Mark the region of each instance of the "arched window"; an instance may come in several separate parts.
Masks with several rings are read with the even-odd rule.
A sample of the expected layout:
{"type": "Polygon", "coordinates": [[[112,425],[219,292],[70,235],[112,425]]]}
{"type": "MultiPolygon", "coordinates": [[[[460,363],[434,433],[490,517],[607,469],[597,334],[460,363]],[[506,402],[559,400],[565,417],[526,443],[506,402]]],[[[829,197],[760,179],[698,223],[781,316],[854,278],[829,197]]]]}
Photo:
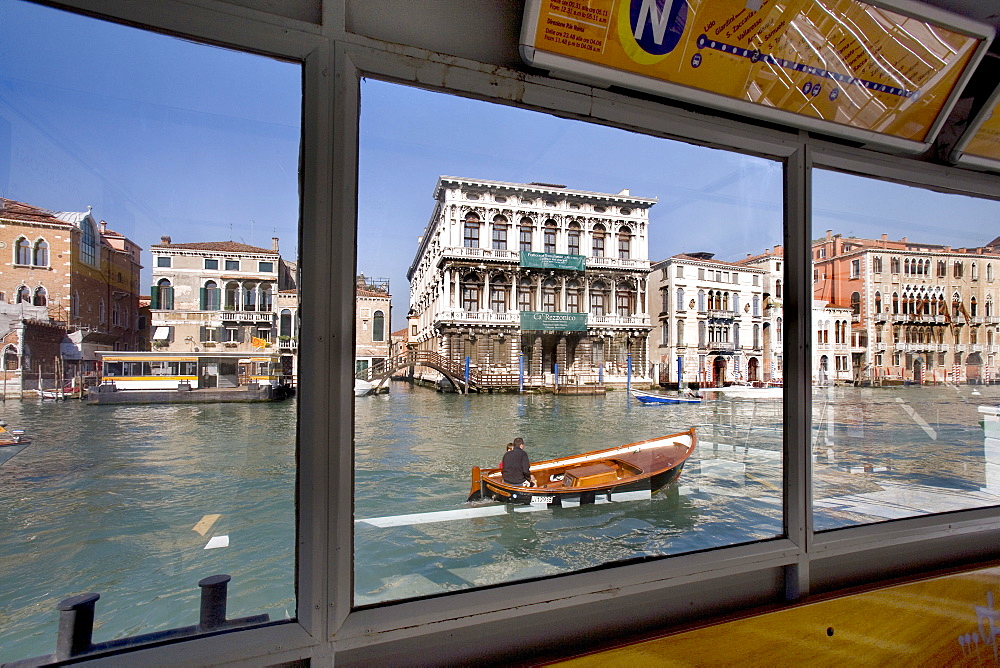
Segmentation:
{"type": "Polygon", "coordinates": [[[568,247],[568,254],[580,255],[580,243],[581,229],[579,223],[573,221],[569,226],[567,237],[568,247]]]}
{"type": "Polygon", "coordinates": [[[491,293],[490,304],[490,308],[497,313],[506,313],[508,309],[509,284],[503,278],[491,281],[490,288],[491,293]]]}
{"type": "Polygon", "coordinates": [[[31,243],[25,238],[21,236],[16,243],[16,251],[15,264],[22,265],[31,265],[31,243]]]}
{"type": "Polygon", "coordinates": [[[880,292],[876,291],[874,298],[874,311],[876,315],[882,312],[882,305],[881,296],[880,292]]]}
{"type": "Polygon", "coordinates": [[[776,318],[776,338],[778,342],[782,342],[783,321],[781,317],[776,318]]]}
{"type": "Polygon", "coordinates": [[[698,311],[706,311],[706,295],[704,290],[699,290],[698,295],[698,311]]]}
{"type": "Polygon", "coordinates": [[[541,310],[544,312],[556,312],[556,284],[554,279],[549,278],[542,282],[542,305],[541,310]]]}
{"type": "Polygon", "coordinates": [[[45,267],[49,265],[49,247],[47,243],[44,239],[40,239],[35,243],[33,254],[33,264],[36,266],[45,267]]]}
{"type": "Polygon", "coordinates": [[[121,322],[121,312],[120,305],[116,302],[112,303],[111,324],[114,326],[120,326],[121,322]]]}
{"type": "Polygon", "coordinates": [[[678,319],[676,329],[677,346],[685,346],[684,335],[685,321],[682,319],[678,319]]]}
{"type": "Polygon", "coordinates": [[[993,265],[989,262],[986,267],[986,280],[991,283],[994,279],[994,274],[993,265]]]}
{"type": "Polygon", "coordinates": [[[685,310],[684,297],[684,292],[683,288],[677,288],[676,299],[676,308],[679,312],[685,310]]]}
{"type": "Polygon", "coordinates": [[[543,240],[543,251],[547,253],[557,253],[557,234],[556,223],[550,219],[544,223],[543,240]]]}
{"type": "Polygon", "coordinates": [[[753,329],[753,349],[760,349],[760,324],[754,324],[753,329]]]}
{"type": "Polygon", "coordinates": [[[962,261],[955,261],[953,271],[953,278],[962,278],[964,273],[964,267],[962,261]]]}
{"type": "Polygon", "coordinates": [[[994,315],[993,310],[993,305],[992,296],[988,295],[985,302],[984,307],[984,315],[988,317],[994,315]]]}
{"type": "Polygon", "coordinates": [[[292,315],[290,309],[284,309],[280,312],[279,321],[279,336],[286,336],[291,337],[292,333],[292,315]]]}
{"type": "Polygon", "coordinates": [[[630,259],[630,248],[631,232],[630,228],[623,226],[620,230],[618,236],[618,255],[619,259],[630,259]]]}
{"type": "Polygon", "coordinates": [[[597,281],[592,285],[590,295],[590,312],[596,316],[603,316],[607,314],[608,287],[603,281],[597,281]]]}
{"type": "Polygon", "coordinates": [[[226,284],[224,298],[225,299],[224,306],[225,310],[233,311],[238,310],[239,304],[239,284],[233,281],[226,284]]]}
{"type": "Polygon", "coordinates": [[[383,311],[379,310],[374,312],[372,322],[372,342],[383,342],[385,339],[385,315],[383,311]]]}
{"type": "Polygon", "coordinates": [[[892,314],[899,314],[899,300],[898,293],[893,292],[892,297],[892,314]]]}
{"type": "Polygon", "coordinates": [[[18,352],[16,347],[12,345],[9,345],[4,348],[3,355],[3,369],[9,371],[16,371],[18,368],[18,352]]]}
{"type": "Polygon", "coordinates": [[[532,251],[532,222],[530,218],[525,217],[520,220],[519,237],[519,251],[529,252],[532,251]]]}
{"type": "Polygon", "coordinates": [[[496,215],[493,222],[492,239],[492,248],[499,250],[507,250],[508,221],[503,215],[496,215]]]}
{"type": "Polygon", "coordinates": [[[605,240],[606,228],[601,224],[596,224],[594,227],[592,237],[592,255],[595,257],[605,257],[605,240]]]}
{"type": "Polygon", "coordinates": [[[970,298],[970,316],[975,317],[978,315],[978,307],[977,300],[975,296],[970,298]]]}
{"type": "Polygon", "coordinates": [[[518,309],[521,311],[529,311],[533,310],[533,293],[530,279],[525,277],[520,280],[518,287],[518,309]]]}
{"type": "Polygon", "coordinates": [[[635,307],[637,295],[635,285],[629,282],[624,282],[619,285],[616,297],[616,304],[617,314],[622,317],[628,317],[635,314],[635,307]]]}
{"type": "Polygon", "coordinates": [[[164,278],[158,281],[151,300],[151,309],[173,310],[173,288],[169,280],[164,278]]]}
{"type": "Polygon", "coordinates": [[[853,292],[850,298],[850,302],[853,315],[860,315],[860,292],[853,292]]]}
{"type": "Polygon", "coordinates": [[[220,309],[220,292],[218,285],[215,281],[207,281],[205,285],[202,289],[201,302],[201,310],[212,311],[216,311],[220,309]]]}
{"type": "MultiPolygon", "coordinates": [[[[79,317],[80,313],[80,301],[78,292],[74,292],[72,296],[71,305],[71,317],[79,317]]],[[[151,308],[159,308],[155,305],[151,304],[151,308]]],[[[158,291],[154,290],[154,294],[158,291]]]]}
{"type": "Polygon", "coordinates": [[[20,286],[16,294],[15,303],[22,303],[31,304],[31,290],[26,286],[20,286]]]}
{"type": "Polygon", "coordinates": [[[468,248],[479,248],[480,230],[480,220],[477,214],[470,213],[466,216],[464,228],[464,246],[468,248]]]}
{"type": "Polygon", "coordinates": [[[257,306],[256,299],[257,295],[256,290],[257,284],[250,282],[243,284],[243,311],[255,311],[257,306]]]}
{"type": "Polygon", "coordinates": [[[81,244],[81,259],[85,262],[93,266],[97,266],[97,242],[93,227],[89,219],[85,218],[81,224],[82,229],[81,244]]]}
{"type": "Polygon", "coordinates": [[[752,309],[752,314],[755,316],[760,316],[760,296],[755,294],[752,300],[753,304],[752,309]]]}
{"type": "Polygon", "coordinates": [[[258,310],[262,312],[270,312],[272,309],[272,292],[270,284],[262,283],[259,287],[259,306],[258,310]]]}
{"type": "Polygon", "coordinates": [[[575,280],[570,280],[566,286],[566,312],[582,312],[581,305],[581,294],[580,283],[575,280]]]}
{"type": "Polygon", "coordinates": [[[480,301],[482,286],[482,282],[479,276],[474,273],[469,273],[463,277],[461,287],[462,308],[469,312],[478,312],[480,308],[480,301]]]}
{"type": "Polygon", "coordinates": [[[782,299],[782,282],[779,278],[775,282],[775,299],[782,299]]]}
{"type": "Polygon", "coordinates": [[[104,324],[106,321],[106,306],[103,298],[100,298],[98,305],[98,319],[99,323],[104,324]]]}
{"type": "Polygon", "coordinates": [[[43,287],[40,286],[35,289],[33,300],[33,304],[37,306],[45,306],[47,303],[47,290],[43,287]]]}
{"type": "Polygon", "coordinates": [[[890,272],[896,274],[900,273],[900,261],[898,257],[890,257],[890,272]]]}
{"type": "Polygon", "coordinates": [[[979,277],[978,272],[978,262],[972,262],[971,267],[971,280],[977,281],[979,277]]]}

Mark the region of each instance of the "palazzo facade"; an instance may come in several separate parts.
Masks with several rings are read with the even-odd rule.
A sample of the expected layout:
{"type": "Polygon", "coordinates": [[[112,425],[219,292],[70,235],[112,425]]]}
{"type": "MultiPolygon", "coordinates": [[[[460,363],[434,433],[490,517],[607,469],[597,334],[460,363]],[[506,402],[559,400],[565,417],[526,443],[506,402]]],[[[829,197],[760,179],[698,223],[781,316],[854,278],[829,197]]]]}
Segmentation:
{"type": "Polygon", "coordinates": [[[437,352],[456,365],[468,364],[481,372],[523,377],[527,385],[539,386],[553,383],[624,382],[630,370],[637,383],[653,379],[648,357],[648,341],[651,325],[647,307],[648,273],[648,214],[657,200],[632,196],[627,189],[615,194],[573,190],[553,184],[501,182],[441,176],[434,190],[436,204],[407,275],[410,282],[410,335],[418,349],[437,352]]]}

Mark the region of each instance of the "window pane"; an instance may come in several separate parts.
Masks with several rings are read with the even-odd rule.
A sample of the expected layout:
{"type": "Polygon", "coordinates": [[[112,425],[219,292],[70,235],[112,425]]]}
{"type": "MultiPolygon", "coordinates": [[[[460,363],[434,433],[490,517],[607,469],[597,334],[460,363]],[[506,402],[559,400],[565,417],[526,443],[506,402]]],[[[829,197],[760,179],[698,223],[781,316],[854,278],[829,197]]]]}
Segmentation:
{"type": "MultiPolygon", "coordinates": [[[[280,269],[297,260],[301,66],[98,21],[33,3],[0,0],[0,21],[8,33],[0,43],[0,189],[6,264],[12,264],[18,236],[30,239],[33,264],[58,267],[58,272],[34,270],[23,318],[46,323],[25,330],[22,350],[4,349],[4,418],[10,427],[25,428],[30,442],[0,447],[0,663],[54,652],[61,599],[97,591],[95,643],[198,623],[199,579],[229,573],[227,613],[230,619],[265,614],[274,622],[295,616],[295,458],[296,406],[294,402],[220,403],[211,399],[249,391],[237,372],[235,361],[251,355],[282,361],[277,345],[255,348],[250,339],[272,321],[256,312],[253,319],[232,324],[247,331],[230,350],[216,343],[224,330],[217,286],[225,285],[208,254],[238,250],[280,269]],[[135,403],[95,406],[86,401],[38,402],[38,391],[71,395],[103,382],[117,386],[116,398],[135,403]],[[190,403],[160,403],[183,389],[190,403]],[[272,235],[282,239],[284,254],[272,253],[272,235]],[[263,233],[251,219],[272,221],[263,233]]],[[[274,291],[296,304],[294,284],[275,285],[274,291]]],[[[0,287],[13,300],[21,285],[6,277],[0,287]]],[[[255,379],[277,384],[279,373],[255,379]]],[[[277,283],[274,275],[246,278],[277,283]]]]}
{"type": "Polygon", "coordinates": [[[1000,499],[1000,438],[996,387],[1000,346],[997,284],[981,279],[1000,259],[1000,246],[995,223],[1000,213],[1000,203],[960,195],[944,194],[835,172],[817,171],[814,178],[812,252],[814,272],[813,345],[814,513],[817,530],[997,504],[1000,499]]]}
{"type": "MultiPolygon", "coordinates": [[[[356,398],[355,604],[364,605],[554,574],[640,557],[668,555],[770,538],[783,533],[780,308],[776,298],[755,315],[742,306],[773,297],[781,274],[782,166],[778,163],[370,80],[362,84],[357,266],[392,283],[390,342],[397,361],[390,367],[361,364],[371,355],[364,317],[357,321],[358,389],[388,387],[388,394],[356,398]],[[597,482],[628,473],[627,463],[585,471],[537,471],[536,482],[556,495],[569,488],[565,508],[468,499],[483,490],[472,482],[472,467],[496,468],[516,435],[525,438],[530,461],[567,457],[682,432],[694,426],[700,440],[679,479],[652,494],[647,480],[624,494],[574,492],[581,478],[597,482]],[[472,212],[482,221],[502,215],[515,226],[519,246],[510,250],[468,245],[465,221],[472,212]],[[624,391],[627,383],[667,400],[702,392],[702,401],[662,407],[640,404],[624,391]],[[713,308],[698,311],[686,301],[710,290],[720,295],[713,308]],[[489,308],[501,285],[510,287],[509,308],[489,308]],[[688,295],[680,311],[660,293],[688,295]],[[698,328],[710,325],[713,337],[698,346],[698,328]],[[582,146],[593,159],[568,161],[582,146]],[[503,150],[483,152],[484,135],[503,150]],[[689,271],[661,270],[663,264],[689,266],[689,271]],[[478,392],[461,394],[467,380],[478,392]],[[755,342],[754,325],[767,332],[755,342]]],[[[369,297],[358,287],[359,313],[369,297]]]]}

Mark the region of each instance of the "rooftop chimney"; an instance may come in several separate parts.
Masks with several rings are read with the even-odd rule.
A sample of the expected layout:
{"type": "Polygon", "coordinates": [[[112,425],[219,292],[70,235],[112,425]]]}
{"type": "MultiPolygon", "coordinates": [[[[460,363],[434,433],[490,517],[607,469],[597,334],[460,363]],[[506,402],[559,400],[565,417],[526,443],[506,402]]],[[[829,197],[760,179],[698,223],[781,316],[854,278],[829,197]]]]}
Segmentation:
{"type": "Polygon", "coordinates": [[[169,236],[161,236],[161,244],[164,245],[170,245],[171,243],[171,237],[169,236]]]}
{"type": "Polygon", "coordinates": [[[826,239],[829,240],[833,238],[833,235],[832,230],[826,230],[826,239]]]}
{"type": "Polygon", "coordinates": [[[887,233],[882,233],[881,236],[881,240],[886,241],[888,240],[888,236],[887,233]]]}
{"type": "Polygon", "coordinates": [[[100,233],[105,234],[107,230],[107,225],[106,221],[102,220],[101,220],[99,224],[100,226],[100,233]]]}
{"type": "Polygon", "coordinates": [[[272,250],[275,252],[279,252],[279,238],[277,237],[272,237],[272,250]]]}

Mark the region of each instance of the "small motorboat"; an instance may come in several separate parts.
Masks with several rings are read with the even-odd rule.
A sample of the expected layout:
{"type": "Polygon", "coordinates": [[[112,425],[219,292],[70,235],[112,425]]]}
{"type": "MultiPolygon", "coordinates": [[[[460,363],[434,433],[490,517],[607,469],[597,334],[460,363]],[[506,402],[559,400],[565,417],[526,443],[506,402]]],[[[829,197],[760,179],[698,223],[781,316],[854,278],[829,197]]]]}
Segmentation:
{"type": "Polygon", "coordinates": [[[643,403],[652,404],[671,404],[694,403],[700,403],[700,397],[679,395],[665,395],[639,391],[634,389],[630,391],[634,398],[643,403]]]}
{"type": "Polygon", "coordinates": [[[536,484],[529,487],[504,482],[501,468],[472,468],[472,484],[468,501],[477,501],[487,499],[516,504],[543,504],[557,506],[572,506],[595,503],[601,497],[611,500],[617,494],[632,492],[645,492],[652,494],[677,479],[685,462],[696,446],[696,433],[694,426],[686,431],[607,449],[593,451],[582,454],[534,463],[529,468],[536,484]]]}
{"type": "Polygon", "coordinates": [[[60,390],[35,390],[42,399],[47,400],[54,400],[77,399],[81,397],[81,391],[79,388],[71,387],[60,390]]]}
{"type": "Polygon", "coordinates": [[[364,380],[359,379],[355,379],[354,384],[354,392],[355,396],[364,396],[371,392],[373,387],[372,383],[364,380]]]}
{"type": "Polygon", "coordinates": [[[26,438],[24,430],[18,429],[7,429],[7,423],[0,419],[0,447],[5,446],[21,445],[31,443],[30,439],[26,438]]]}

